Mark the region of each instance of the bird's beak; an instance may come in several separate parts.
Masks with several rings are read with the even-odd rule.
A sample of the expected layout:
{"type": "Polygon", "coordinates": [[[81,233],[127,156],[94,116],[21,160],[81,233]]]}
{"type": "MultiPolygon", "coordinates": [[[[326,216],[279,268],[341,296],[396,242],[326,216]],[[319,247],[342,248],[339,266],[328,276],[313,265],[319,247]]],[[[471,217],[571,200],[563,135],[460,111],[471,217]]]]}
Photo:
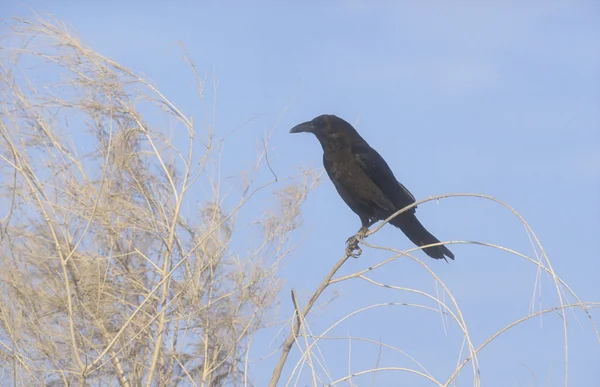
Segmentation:
{"type": "Polygon", "coordinates": [[[294,133],[309,132],[313,132],[315,128],[314,127],[311,121],[308,121],[297,125],[291,129],[289,133],[294,133]]]}

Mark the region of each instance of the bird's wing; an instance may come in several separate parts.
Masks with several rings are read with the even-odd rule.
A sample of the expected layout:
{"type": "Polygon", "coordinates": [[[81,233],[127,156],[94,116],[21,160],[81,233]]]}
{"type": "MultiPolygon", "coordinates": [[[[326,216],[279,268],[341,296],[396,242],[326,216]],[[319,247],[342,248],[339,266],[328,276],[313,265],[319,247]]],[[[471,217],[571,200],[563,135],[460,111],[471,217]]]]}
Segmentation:
{"type": "MultiPolygon", "coordinates": [[[[367,144],[360,143],[352,145],[352,152],[358,163],[362,169],[382,192],[389,200],[393,202],[398,210],[413,203],[416,201],[414,197],[410,191],[396,179],[388,165],[381,155],[367,144]]],[[[408,212],[414,212],[415,207],[408,212]]]]}

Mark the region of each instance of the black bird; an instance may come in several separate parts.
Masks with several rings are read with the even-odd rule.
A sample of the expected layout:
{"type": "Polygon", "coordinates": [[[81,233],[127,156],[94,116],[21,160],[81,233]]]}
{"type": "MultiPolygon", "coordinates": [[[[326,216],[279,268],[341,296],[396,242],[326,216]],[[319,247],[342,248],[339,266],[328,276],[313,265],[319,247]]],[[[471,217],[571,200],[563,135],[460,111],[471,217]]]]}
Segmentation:
{"type": "MultiPolygon", "coordinates": [[[[415,202],[414,196],[395,177],[388,165],[378,152],[371,147],[348,122],[334,115],[320,115],[312,120],[300,124],[291,129],[290,133],[308,132],[315,134],[323,149],[323,161],[324,167],[342,199],[360,218],[362,225],[356,237],[352,237],[348,240],[351,251],[358,248],[356,238],[363,238],[369,227],[379,220],[383,220],[399,210],[415,202]]],[[[400,229],[417,247],[441,242],[423,227],[415,215],[416,206],[391,219],[390,223],[400,229]]],[[[437,259],[446,259],[445,256],[454,259],[454,254],[444,245],[423,248],[428,256],[437,259]]]]}

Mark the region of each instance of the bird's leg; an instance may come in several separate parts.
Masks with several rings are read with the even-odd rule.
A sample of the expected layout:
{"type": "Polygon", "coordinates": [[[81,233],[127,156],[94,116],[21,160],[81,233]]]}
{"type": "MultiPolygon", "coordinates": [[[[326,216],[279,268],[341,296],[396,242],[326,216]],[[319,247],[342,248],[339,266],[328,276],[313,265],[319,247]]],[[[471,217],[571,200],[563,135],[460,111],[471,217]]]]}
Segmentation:
{"type": "Polygon", "coordinates": [[[346,242],[347,243],[346,254],[355,258],[358,258],[362,253],[362,249],[358,245],[366,236],[366,234],[370,226],[377,221],[372,221],[368,219],[362,219],[361,217],[362,226],[356,234],[348,238],[346,242]]]}
{"type": "Polygon", "coordinates": [[[355,244],[361,241],[365,238],[366,232],[368,231],[368,227],[363,226],[359,229],[357,233],[348,238],[346,242],[348,244],[355,244]]]}

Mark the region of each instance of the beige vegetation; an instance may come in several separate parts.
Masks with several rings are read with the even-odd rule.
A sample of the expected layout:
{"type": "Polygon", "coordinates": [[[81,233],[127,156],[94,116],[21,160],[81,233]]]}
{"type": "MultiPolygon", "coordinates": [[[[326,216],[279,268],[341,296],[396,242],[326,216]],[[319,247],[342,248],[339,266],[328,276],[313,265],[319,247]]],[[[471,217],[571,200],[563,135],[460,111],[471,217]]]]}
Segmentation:
{"type": "MultiPolygon", "coordinates": [[[[202,107],[207,113],[199,127],[143,78],[84,46],[62,25],[39,20],[31,23],[22,20],[15,23],[11,50],[3,52],[0,78],[2,93],[1,157],[3,218],[1,227],[2,291],[0,297],[2,336],[0,361],[5,372],[11,372],[18,385],[119,383],[134,386],[156,382],[164,386],[192,380],[198,385],[221,385],[227,380],[243,383],[245,340],[263,325],[280,287],[276,266],[293,248],[289,237],[298,224],[299,206],[317,180],[310,170],[290,179],[254,178],[267,168],[266,142],[257,141],[257,157],[246,171],[240,170],[236,190],[222,190],[219,173],[219,153],[225,139],[218,138],[213,131],[210,105],[202,107]],[[262,205],[252,197],[259,191],[273,192],[271,203],[252,224],[260,240],[240,240],[235,250],[229,247],[238,228],[237,217],[248,206],[262,205]],[[60,77],[56,84],[38,84],[32,71],[55,71],[60,77]],[[157,127],[143,118],[150,110],[168,117],[171,127],[157,127]]],[[[196,75],[200,105],[207,82],[196,75]]]]}
{"type": "MultiPolygon", "coordinates": [[[[191,78],[195,80],[202,117],[189,117],[143,77],[88,48],[58,21],[41,19],[13,21],[11,36],[4,37],[0,70],[0,261],[0,368],[0,382],[19,386],[56,385],[189,385],[194,386],[253,385],[249,372],[248,349],[256,331],[274,322],[273,310],[282,285],[277,268],[295,247],[293,236],[300,224],[300,206],[321,175],[313,170],[300,170],[297,176],[283,178],[274,174],[268,158],[268,135],[256,141],[256,160],[249,160],[247,169],[239,171],[234,189],[225,188],[220,174],[221,150],[229,137],[215,134],[213,106],[206,106],[204,94],[215,92],[187,55],[191,78]],[[53,75],[55,83],[40,83],[34,75],[41,70],[53,75]],[[256,218],[241,224],[239,218],[249,208],[256,218]],[[270,200],[255,200],[259,194],[270,200]]],[[[482,195],[459,194],[430,198],[425,201],[457,196],[471,196],[496,201],[515,213],[526,227],[539,254],[536,258],[503,247],[485,244],[519,256],[553,279],[559,304],[546,309],[533,311],[482,343],[473,343],[458,304],[450,291],[425,263],[406,252],[364,244],[368,247],[390,251],[390,259],[341,278],[334,275],[349,257],[342,256],[309,301],[293,299],[296,311],[282,311],[289,320],[283,331],[287,337],[271,382],[274,386],[281,377],[292,386],[303,371],[313,385],[340,384],[358,376],[391,369],[377,368],[355,371],[342,379],[325,381],[318,341],[329,339],[328,332],[312,333],[306,318],[326,287],[356,278],[397,291],[417,293],[435,302],[437,310],[459,326],[464,335],[465,353],[447,380],[437,380],[419,363],[412,369],[398,367],[392,370],[415,373],[439,386],[449,386],[461,370],[472,368],[474,385],[479,385],[478,352],[508,329],[541,314],[557,311],[565,316],[564,341],[568,343],[565,308],[579,308],[589,317],[596,340],[600,338],[588,310],[599,304],[582,302],[556,274],[531,229],[515,211],[496,199],[482,195]],[[403,255],[420,263],[439,284],[444,296],[377,282],[367,275],[403,255]],[[300,350],[296,364],[287,363],[287,354],[300,350]]],[[[352,317],[341,316],[338,323],[352,317]]]]}

